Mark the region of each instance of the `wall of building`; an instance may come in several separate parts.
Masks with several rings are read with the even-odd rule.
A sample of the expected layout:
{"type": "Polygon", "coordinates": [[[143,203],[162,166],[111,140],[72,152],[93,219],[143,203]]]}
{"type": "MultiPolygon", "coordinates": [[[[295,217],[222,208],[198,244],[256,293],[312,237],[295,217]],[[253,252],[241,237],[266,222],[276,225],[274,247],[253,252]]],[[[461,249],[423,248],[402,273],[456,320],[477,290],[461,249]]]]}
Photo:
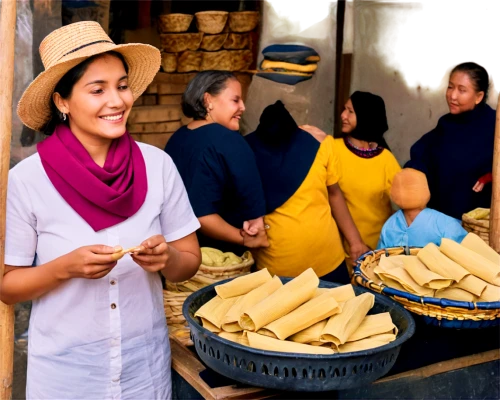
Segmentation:
{"type": "Polygon", "coordinates": [[[473,61],[485,67],[489,73],[492,80],[488,104],[496,108],[499,87],[494,83],[500,79],[500,63],[494,38],[498,36],[497,22],[500,11],[500,2],[493,0],[482,0],[473,2],[460,0],[422,0],[417,2],[401,1],[376,1],[354,0],[353,16],[354,20],[353,51],[353,63],[351,91],[360,90],[369,91],[380,95],[385,99],[389,128],[386,138],[397,158],[402,163],[409,159],[409,149],[414,142],[435,126],[440,116],[448,112],[445,96],[449,73],[454,66],[462,62],[473,61]]]}
{"type": "Polygon", "coordinates": [[[333,133],[334,119],[335,74],[336,20],[337,2],[328,0],[314,0],[308,8],[307,2],[302,2],[282,0],[265,0],[263,6],[263,18],[259,49],[259,64],[262,58],[261,52],[267,45],[290,43],[302,44],[312,47],[320,54],[321,60],[318,65],[318,69],[311,79],[293,86],[276,83],[266,79],[255,76],[249,88],[246,105],[247,110],[243,116],[241,127],[243,135],[251,132],[257,127],[260,115],[266,106],[280,99],[284,103],[295,119],[298,124],[308,124],[315,125],[329,133],[333,133]]]}

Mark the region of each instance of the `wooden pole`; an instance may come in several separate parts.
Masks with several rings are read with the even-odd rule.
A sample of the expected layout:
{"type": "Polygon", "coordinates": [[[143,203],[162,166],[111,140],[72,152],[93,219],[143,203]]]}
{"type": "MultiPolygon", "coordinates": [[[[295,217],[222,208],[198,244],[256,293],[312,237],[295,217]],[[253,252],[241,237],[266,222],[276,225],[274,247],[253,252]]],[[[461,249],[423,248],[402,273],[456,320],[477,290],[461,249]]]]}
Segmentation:
{"type": "MultiPolygon", "coordinates": [[[[4,271],[6,207],[7,184],[10,161],[10,152],[12,121],[12,106],[14,71],[14,61],[16,14],[16,0],[2,0],[0,4],[0,54],[2,58],[0,65],[0,192],[0,290],[4,271]]],[[[6,305],[0,302],[0,399],[11,399],[12,392],[13,370],[14,335],[14,307],[6,305]]]]}
{"type": "Polygon", "coordinates": [[[493,174],[493,185],[492,202],[490,216],[490,245],[495,251],[500,252],[500,94],[499,97],[496,112],[495,139],[494,146],[494,155],[492,172],[493,174]]]}

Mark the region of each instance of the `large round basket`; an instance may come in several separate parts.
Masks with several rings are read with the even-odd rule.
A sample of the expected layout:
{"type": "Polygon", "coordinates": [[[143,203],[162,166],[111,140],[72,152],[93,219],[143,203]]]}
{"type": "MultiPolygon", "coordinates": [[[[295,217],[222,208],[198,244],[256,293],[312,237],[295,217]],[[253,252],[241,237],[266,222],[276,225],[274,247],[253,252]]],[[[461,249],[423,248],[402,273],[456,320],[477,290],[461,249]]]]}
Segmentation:
{"type": "Polygon", "coordinates": [[[445,328],[484,328],[500,325],[500,302],[468,302],[420,296],[391,288],[383,284],[373,271],[383,254],[388,256],[405,255],[417,255],[421,248],[404,248],[400,247],[374,251],[364,254],[358,261],[354,271],[354,278],[357,283],[377,293],[383,294],[395,300],[401,304],[408,310],[422,317],[427,324],[445,328]]]}
{"type": "Polygon", "coordinates": [[[174,32],[178,33],[187,31],[194,17],[194,16],[189,14],[171,13],[173,14],[160,15],[158,18],[158,26],[161,33],[169,33],[174,32]]]}
{"type": "Polygon", "coordinates": [[[489,219],[484,219],[478,220],[472,217],[468,214],[462,214],[462,225],[466,231],[474,233],[480,237],[489,245],[489,241],[490,223],[489,219]]]}
{"type": "Polygon", "coordinates": [[[228,17],[228,12],[224,11],[204,11],[195,13],[197,27],[199,31],[209,34],[218,34],[223,31],[227,21],[228,17]]]}
{"type": "Polygon", "coordinates": [[[167,282],[167,289],[163,291],[164,307],[170,334],[176,337],[187,346],[192,344],[190,337],[189,328],[183,314],[182,309],[185,299],[192,293],[207,286],[229,278],[233,278],[250,273],[250,269],[254,263],[254,260],[251,253],[247,250],[242,257],[244,261],[240,264],[236,265],[221,267],[214,267],[201,264],[197,273],[190,279],[186,281],[178,283],[173,283],[167,282]]]}
{"type": "MultiPolygon", "coordinates": [[[[394,365],[402,344],[414,334],[415,324],[410,314],[392,300],[376,294],[375,304],[370,313],[389,312],[399,331],[396,340],[386,345],[373,349],[350,353],[341,353],[330,355],[288,353],[258,350],[226,340],[205,329],[194,315],[197,310],[216,295],[214,284],[190,295],[184,303],[183,312],[191,329],[191,335],[197,352],[202,361],[212,369],[221,374],[243,383],[266,388],[295,391],[325,391],[346,389],[368,384],[386,374],[394,365]]],[[[320,280],[320,287],[332,288],[340,285],[320,280]]],[[[365,288],[353,287],[357,295],[366,292],[365,288]]],[[[284,284],[292,278],[282,278],[284,284]]]]}
{"type": "Polygon", "coordinates": [[[260,16],[259,11],[237,11],[229,13],[229,27],[232,32],[247,32],[251,31],[256,28],[259,22],[260,16]]]}

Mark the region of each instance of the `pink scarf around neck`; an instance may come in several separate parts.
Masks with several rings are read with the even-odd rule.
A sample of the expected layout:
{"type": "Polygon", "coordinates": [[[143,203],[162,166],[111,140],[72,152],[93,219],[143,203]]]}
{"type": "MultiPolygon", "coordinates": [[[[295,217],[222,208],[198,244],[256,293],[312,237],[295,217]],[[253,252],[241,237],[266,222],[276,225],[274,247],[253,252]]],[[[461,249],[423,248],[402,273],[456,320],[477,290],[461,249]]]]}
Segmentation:
{"type": "Polygon", "coordinates": [[[127,132],[112,142],[103,168],[96,164],[85,148],[66,125],[60,124],[51,136],[38,144],[37,148],[45,171],[54,187],[70,206],[96,231],[111,227],[134,215],[144,203],[148,189],[145,162],[140,148],[127,132]]]}

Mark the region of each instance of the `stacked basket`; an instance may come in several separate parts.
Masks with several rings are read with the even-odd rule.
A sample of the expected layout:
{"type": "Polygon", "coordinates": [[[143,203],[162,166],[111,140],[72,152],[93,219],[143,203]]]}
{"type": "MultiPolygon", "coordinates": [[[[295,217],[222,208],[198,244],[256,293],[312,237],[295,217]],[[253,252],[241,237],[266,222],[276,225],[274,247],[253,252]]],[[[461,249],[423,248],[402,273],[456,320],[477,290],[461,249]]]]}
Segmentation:
{"type": "Polygon", "coordinates": [[[198,290],[214,283],[227,279],[247,274],[250,272],[251,267],[254,263],[251,253],[247,251],[242,256],[244,261],[240,264],[220,267],[210,266],[201,264],[198,271],[195,276],[188,280],[180,283],[171,283],[167,282],[167,289],[163,291],[164,305],[165,312],[170,333],[187,345],[191,345],[190,335],[190,331],[182,312],[183,303],[189,295],[198,290]]]}
{"type": "Polygon", "coordinates": [[[249,69],[253,62],[252,39],[252,32],[257,27],[259,20],[259,13],[255,11],[232,12],[218,11],[205,11],[195,13],[197,32],[187,32],[193,19],[193,15],[183,14],[169,14],[159,16],[159,23],[160,37],[162,52],[162,68],[164,72],[178,72],[183,73],[210,70],[240,71],[249,69]]]}

